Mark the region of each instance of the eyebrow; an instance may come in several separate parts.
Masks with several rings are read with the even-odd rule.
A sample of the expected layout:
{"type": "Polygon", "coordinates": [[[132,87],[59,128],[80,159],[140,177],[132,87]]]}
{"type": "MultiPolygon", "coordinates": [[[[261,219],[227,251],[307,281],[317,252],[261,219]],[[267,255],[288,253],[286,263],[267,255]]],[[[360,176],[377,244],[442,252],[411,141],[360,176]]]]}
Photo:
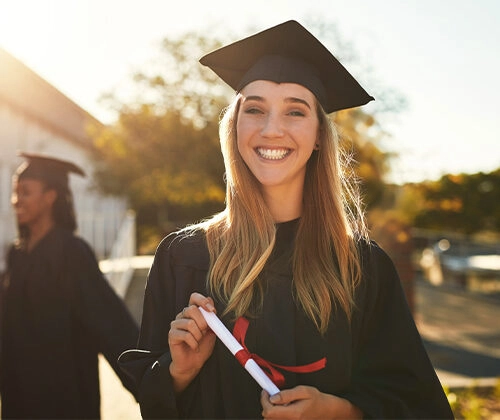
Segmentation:
{"type": "MultiPolygon", "coordinates": [[[[294,97],[288,97],[283,100],[287,103],[300,103],[306,106],[307,106],[307,108],[311,109],[311,107],[309,103],[305,100],[300,98],[294,97]]],[[[255,95],[252,95],[244,97],[244,102],[252,100],[260,102],[265,102],[265,99],[261,96],[255,95]]]]}

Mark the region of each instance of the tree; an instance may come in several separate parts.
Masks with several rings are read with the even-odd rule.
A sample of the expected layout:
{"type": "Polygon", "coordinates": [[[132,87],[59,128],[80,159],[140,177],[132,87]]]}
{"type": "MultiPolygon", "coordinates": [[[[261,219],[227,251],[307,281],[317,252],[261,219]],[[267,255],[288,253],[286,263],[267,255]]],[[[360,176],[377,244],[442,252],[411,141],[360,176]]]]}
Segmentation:
{"type": "Polygon", "coordinates": [[[106,166],[100,166],[98,174],[101,187],[110,192],[117,193],[121,192],[126,184],[128,193],[133,203],[138,206],[144,203],[163,205],[167,203],[190,205],[224,200],[224,189],[221,175],[223,168],[219,154],[215,153],[218,147],[217,128],[214,124],[208,121],[204,130],[197,129],[193,123],[183,118],[175,111],[158,115],[151,106],[146,104],[135,110],[122,111],[117,125],[104,128],[95,139],[95,143],[106,166]]]}
{"type": "Polygon", "coordinates": [[[105,96],[109,106],[115,109],[119,116],[115,124],[101,128],[94,127],[93,134],[97,163],[96,176],[100,189],[110,194],[126,192],[133,207],[137,212],[139,229],[144,225],[158,226],[164,232],[170,229],[168,221],[173,220],[191,221],[221,209],[224,201],[225,193],[223,160],[220,152],[218,136],[218,114],[231,91],[214,83],[216,76],[199,66],[192,66],[196,52],[217,47],[221,42],[190,33],[177,40],[164,39],[158,59],[144,71],[133,75],[134,96],[124,99],[115,93],[105,96]]]}
{"type": "Polygon", "coordinates": [[[332,117],[335,123],[338,128],[341,140],[341,147],[344,153],[352,159],[351,163],[361,184],[365,205],[369,209],[379,204],[383,197],[384,191],[384,176],[388,170],[387,161],[390,155],[381,151],[376,144],[376,136],[382,136],[375,119],[372,115],[366,113],[360,108],[339,111],[332,117]],[[375,134],[369,134],[372,128],[375,134]]]}
{"type": "Polygon", "coordinates": [[[381,121],[405,109],[407,105],[405,97],[392,87],[385,86],[379,81],[369,63],[361,59],[354,45],[344,39],[338,31],[336,26],[329,22],[319,18],[309,20],[307,26],[314,29],[314,33],[318,35],[329,49],[349,70],[359,80],[358,75],[362,75],[362,85],[369,86],[369,91],[376,99],[368,112],[365,106],[341,111],[331,115],[341,135],[341,146],[344,152],[351,157],[355,172],[361,183],[365,204],[369,210],[380,205],[383,199],[386,187],[384,178],[389,169],[390,159],[394,157],[393,153],[381,150],[379,146],[380,142],[390,135],[383,129],[381,121]]]}
{"type": "Polygon", "coordinates": [[[418,184],[411,184],[405,187],[406,191],[403,197],[407,209],[412,207],[414,224],[416,227],[434,230],[471,234],[483,231],[498,231],[500,227],[500,169],[489,173],[464,174],[456,175],[446,174],[436,181],[429,181],[418,184]]]}

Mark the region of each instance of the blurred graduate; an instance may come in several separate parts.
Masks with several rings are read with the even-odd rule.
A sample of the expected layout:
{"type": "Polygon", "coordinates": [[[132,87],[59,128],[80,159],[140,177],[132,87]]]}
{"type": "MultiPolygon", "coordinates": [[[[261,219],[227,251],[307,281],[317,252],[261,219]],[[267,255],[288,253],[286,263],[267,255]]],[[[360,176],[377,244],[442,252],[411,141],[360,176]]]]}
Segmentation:
{"type": "Polygon", "coordinates": [[[120,356],[121,365],[137,378],[142,415],[146,418],[363,418],[453,418],[445,395],[427,355],[409,309],[395,267],[385,252],[369,239],[357,187],[348,176],[353,170],[344,165],[339,148],[339,138],[328,113],[363,105],[373,99],[329,51],[297,21],[288,21],[209,53],[199,61],[216,73],[238,93],[220,121],[220,140],[225,163],[227,186],[225,211],[170,235],[159,244],[147,282],[139,347],[120,356]],[[216,313],[244,348],[237,360],[209,328],[199,308],[216,313]],[[269,396],[240,364],[250,357],[257,361],[281,391],[269,396]]]}
{"type": "Polygon", "coordinates": [[[84,171],[73,163],[48,156],[23,153],[25,160],[14,174],[12,199],[18,226],[18,237],[7,254],[7,268],[1,287],[1,332],[0,383],[2,418],[93,419],[100,417],[100,402],[98,354],[102,353],[119,376],[124,386],[136,396],[135,383],[117,367],[117,356],[126,349],[136,345],[139,329],[120,297],[116,294],[102,274],[93,251],[87,243],[75,234],[77,227],[71,191],[69,185],[69,173],[84,176],[84,171]]]}

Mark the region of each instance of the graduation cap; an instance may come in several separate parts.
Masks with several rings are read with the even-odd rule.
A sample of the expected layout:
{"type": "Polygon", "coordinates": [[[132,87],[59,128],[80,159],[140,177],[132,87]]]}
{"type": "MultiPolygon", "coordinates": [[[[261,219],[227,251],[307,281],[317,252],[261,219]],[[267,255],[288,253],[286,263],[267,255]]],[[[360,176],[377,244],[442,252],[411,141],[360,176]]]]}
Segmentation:
{"type": "Polygon", "coordinates": [[[361,86],[354,78],[320,41],[296,21],[291,20],[220,48],[202,57],[200,63],[210,68],[230,86],[238,92],[247,84],[256,80],[268,80],[280,83],[288,82],[300,84],[309,89],[317,98],[327,113],[363,105],[374,99],[361,86]]]}
{"type": "Polygon", "coordinates": [[[68,161],[41,154],[36,154],[22,152],[18,154],[27,160],[21,164],[16,171],[16,175],[18,179],[29,178],[41,180],[50,185],[59,185],[68,186],[68,173],[74,173],[84,177],[85,173],[80,167],[73,163],[68,161]]]}

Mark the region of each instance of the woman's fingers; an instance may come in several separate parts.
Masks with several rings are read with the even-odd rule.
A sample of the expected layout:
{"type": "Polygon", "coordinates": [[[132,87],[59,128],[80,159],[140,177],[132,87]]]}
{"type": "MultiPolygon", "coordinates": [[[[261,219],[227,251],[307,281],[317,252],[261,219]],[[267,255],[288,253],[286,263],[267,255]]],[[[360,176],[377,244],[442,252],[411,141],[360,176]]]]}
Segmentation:
{"type": "Polygon", "coordinates": [[[179,319],[171,322],[171,328],[169,332],[169,342],[174,345],[183,342],[187,344],[192,350],[197,350],[199,345],[199,341],[203,338],[203,334],[196,324],[194,320],[188,319],[179,319]]]}
{"type": "Polygon", "coordinates": [[[192,305],[199,306],[203,307],[206,310],[212,312],[216,312],[216,310],[214,304],[213,299],[209,297],[205,297],[205,296],[199,293],[196,292],[191,294],[189,301],[189,305],[192,306],[192,305]]]}
{"type": "Polygon", "coordinates": [[[190,347],[192,350],[196,350],[198,347],[198,342],[191,333],[179,329],[173,328],[169,332],[169,343],[172,347],[172,345],[177,345],[183,343],[190,347]]]}
{"type": "Polygon", "coordinates": [[[200,331],[205,332],[208,328],[208,326],[196,303],[191,305],[183,308],[181,312],[176,316],[176,321],[185,321],[178,324],[181,329],[191,330],[194,326],[188,321],[193,321],[200,331]]]}
{"type": "Polygon", "coordinates": [[[171,322],[171,328],[169,332],[169,342],[174,345],[182,342],[189,346],[194,351],[198,350],[200,342],[205,334],[210,331],[205,319],[201,313],[198,307],[201,306],[206,310],[215,312],[214,302],[210,297],[206,297],[199,293],[192,293],[189,300],[189,306],[184,307],[176,316],[175,320],[171,322]]]}
{"type": "Polygon", "coordinates": [[[175,393],[181,392],[193,379],[213,352],[216,337],[208,326],[199,308],[201,305],[204,309],[215,311],[213,300],[198,293],[193,293],[190,297],[188,305],[180,310],[170,325],[170,329],[168,335],[168,341],[172,358],[172,361],[169,368],[173,379],[175,393]]]}

